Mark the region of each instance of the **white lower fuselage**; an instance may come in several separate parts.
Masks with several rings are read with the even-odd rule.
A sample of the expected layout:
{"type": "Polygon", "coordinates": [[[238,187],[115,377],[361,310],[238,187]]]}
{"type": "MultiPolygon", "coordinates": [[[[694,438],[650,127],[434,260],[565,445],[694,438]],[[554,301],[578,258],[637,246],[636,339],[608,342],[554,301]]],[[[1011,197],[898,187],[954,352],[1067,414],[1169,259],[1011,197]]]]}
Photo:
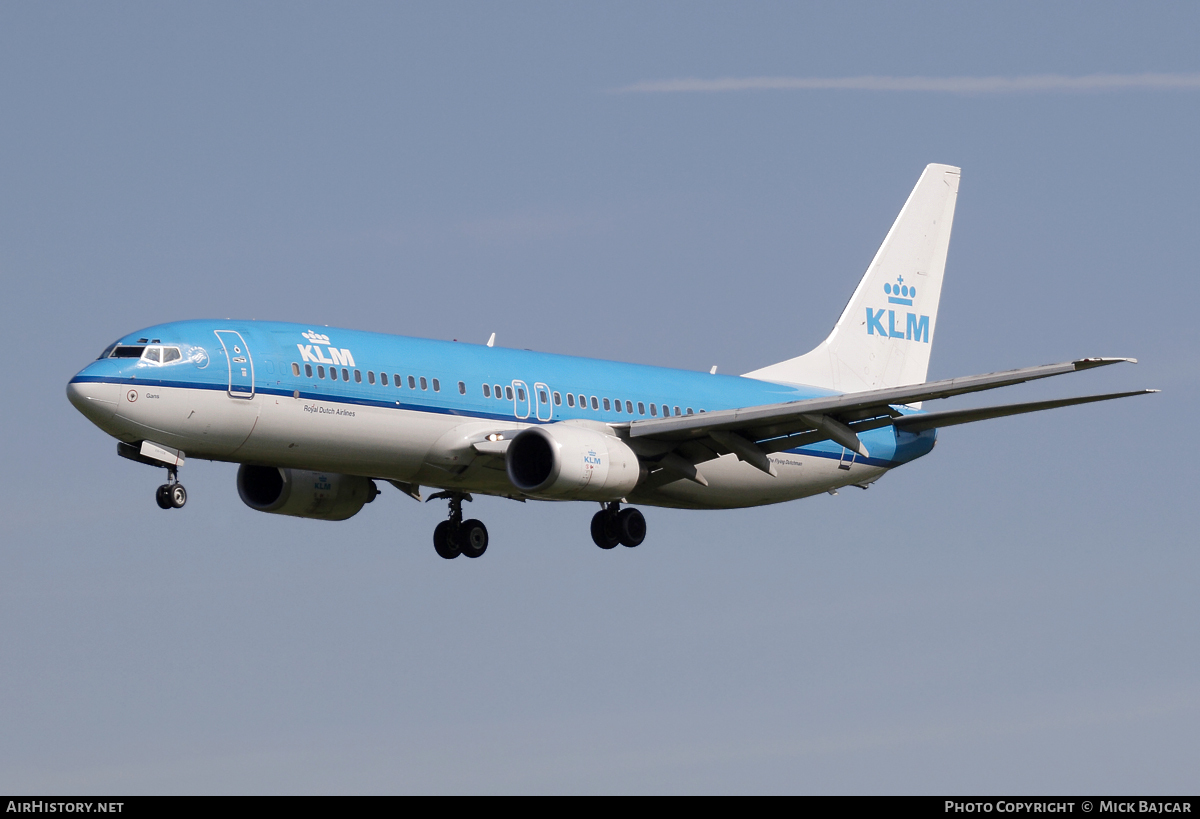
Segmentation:
{"type": "MultiPolygon", "coordinates": [[[[474,419],[455,415],[263,394],[237,398],[223,390],[90,382],[70,385],[71,401],[104,430],[123,442],[149,441],[185,452],[187,457],[341,473],[460,491],[512,497],[518,496],[506,474],[503,458],[477,457],[465,442],[474,433],[505,429],[521,430],[529,423],[474,419]]],[[[682,508],[731,508],[769,504],[801,498],[851,484],[866,485],[888,471],[883,467],[857,462],[848,454],[841,458],[784,451],[770,456],[777,475],[772,477],[729,454],[703,464],[708,486],[681,479],[649,491],[636,490],[627,498],[631,503],[682,508]]]]}

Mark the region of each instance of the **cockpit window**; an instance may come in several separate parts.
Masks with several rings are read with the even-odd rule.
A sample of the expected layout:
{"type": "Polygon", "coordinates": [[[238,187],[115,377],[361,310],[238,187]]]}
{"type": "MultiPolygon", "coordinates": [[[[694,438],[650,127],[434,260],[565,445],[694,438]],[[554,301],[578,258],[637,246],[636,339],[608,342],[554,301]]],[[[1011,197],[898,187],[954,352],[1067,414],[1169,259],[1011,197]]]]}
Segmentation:
{"type": "Polygon", "coordinates": [[[111,349],[110,358],[141,358],[146,348],[143,346],[121,345],[117,345],[111,349]]]}
{"type": "Polygon", "coordinates": [[[141,356],[143,361],[159,364],[164,364],[181,359],[181,354],[179,348],[175,347],[171,347],[150,346],[143,348],[130,348],[133,349],[143,349],[144,351],[141,356]]]}
{"type": "Polygon", "coordinates": [[[179,347],[148,346],[144,344],[132,345],[123,345],[119,343],[114,343],[104,350],[99,359],[111,358],[140,359],[148,362],[164,364],[183,359],[179,347]]]}

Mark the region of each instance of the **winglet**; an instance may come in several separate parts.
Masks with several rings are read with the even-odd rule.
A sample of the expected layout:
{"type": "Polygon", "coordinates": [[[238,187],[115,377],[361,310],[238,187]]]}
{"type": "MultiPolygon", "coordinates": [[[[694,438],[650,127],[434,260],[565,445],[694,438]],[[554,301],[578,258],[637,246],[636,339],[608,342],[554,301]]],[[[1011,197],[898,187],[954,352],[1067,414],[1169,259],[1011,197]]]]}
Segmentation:
{"type": "Polygon", "coordinates": [[[1137,363],[1137,358],[1107,357],[1097,357],[1076,360],[1072,362],[1076,371],[1123,362],[1137,363]]]}

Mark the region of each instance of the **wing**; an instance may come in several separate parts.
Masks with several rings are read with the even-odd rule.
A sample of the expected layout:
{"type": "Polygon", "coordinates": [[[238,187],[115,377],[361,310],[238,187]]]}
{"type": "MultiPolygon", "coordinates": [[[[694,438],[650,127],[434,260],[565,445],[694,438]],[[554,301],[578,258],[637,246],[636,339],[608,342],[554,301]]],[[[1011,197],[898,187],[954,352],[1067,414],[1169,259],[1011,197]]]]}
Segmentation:
{"type": "Polygon", "coordinates": [[[1135,359],[1117,358],[1089,358],[1068,362],[878,390],[852,393],[685,416],[634,421],[626,425],[629,443],[641,457],[661,467],[665,474],[650,476],[651,485],[661,485],[683,477],[707,485],[694,465],[729,453],[769,474],[775,474],[767,455],[829,439],[865,457],[869,454],[858,433],[891,425],[910,432],[1047,409],[1154,392],[1147,390],[947,412],[915,413],[898,409],[908,404],[982,391],[1135,359]]]}

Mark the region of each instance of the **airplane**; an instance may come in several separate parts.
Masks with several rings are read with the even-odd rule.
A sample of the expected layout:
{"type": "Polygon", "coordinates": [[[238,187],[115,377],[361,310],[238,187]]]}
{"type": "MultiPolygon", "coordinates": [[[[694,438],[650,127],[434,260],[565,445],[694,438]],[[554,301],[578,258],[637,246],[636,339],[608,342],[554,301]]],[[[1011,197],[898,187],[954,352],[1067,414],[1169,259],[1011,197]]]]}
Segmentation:
{"type": "Polygon", "coordinates": [[[167,470],[155,498],[162,509],[183,508],[188,496],[177,476],[187,457],[239,464],[236,483],[241,501],[256,511],[331,521],[346,520],[374,500],[383,481],[421,502],[423,486],[436,490],[427,500],[448,500],[448,517],[433,530],[434,551],[443,558],[480,557],[489,545],[488,531],[480,520],[463,519],[463,505],[477,493],[520,500],[587,501],[601,505],[591,520],[591,539],[602,549],[639,546],[648,528],[638,505],[692,509],[739,508],[779,503],[853,486],[866,488],[890,470],[930,453],[940,427],[1156,392],[1141,390],[966,409],[926,411],[922,403],[1135,359],[1097,358],[926,382],[960,177],[956,166],[927,165],[827,339],[805,354],[737,376],[646,366],[496,347],[494,333],[485,346],[280,322],[194,319],[151,326],[113,342],[66,386],[69,400],[85,417],[117,440],[118,455],[167,470]]]}

